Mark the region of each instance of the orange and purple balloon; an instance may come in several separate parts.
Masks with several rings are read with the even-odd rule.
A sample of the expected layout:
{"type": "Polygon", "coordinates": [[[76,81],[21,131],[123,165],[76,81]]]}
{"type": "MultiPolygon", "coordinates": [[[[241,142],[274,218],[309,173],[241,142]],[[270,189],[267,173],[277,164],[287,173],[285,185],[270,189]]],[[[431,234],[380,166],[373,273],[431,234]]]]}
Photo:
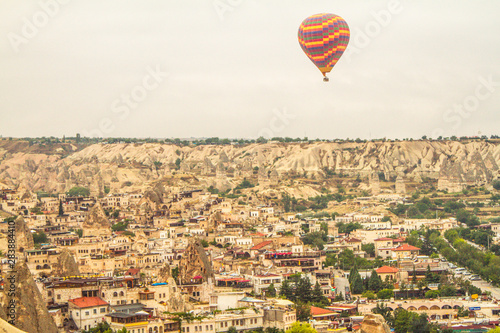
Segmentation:
{"type": "Polygon", "coordinates": [[[350,31],[348,26],[344,19],[334,14],[316,14],[305,19],[300,26],[298,33],[298,40],[303,50],[312,62],[316,65],[323,75],[325,81],[329,81],[325,74],[330,72],[342,55],[348,44],[350,36],[350,31]]]}

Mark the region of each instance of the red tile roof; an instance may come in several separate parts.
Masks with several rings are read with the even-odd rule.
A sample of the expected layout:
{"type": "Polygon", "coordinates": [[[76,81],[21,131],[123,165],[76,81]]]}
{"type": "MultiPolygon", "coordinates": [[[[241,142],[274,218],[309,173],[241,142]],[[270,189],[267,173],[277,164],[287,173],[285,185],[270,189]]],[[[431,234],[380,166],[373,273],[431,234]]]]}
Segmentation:
{"type": "Polygon", "coordinates": [[[330,310],[317,307],[311,306],[310,311],[311,311],[311,315],[314,316],[331,315],[335,314],[336,313],[330,310]]]}
{"type": "Polygon", "coordinates": [[[415,247],[408,244],[403,244],[397,247],[392,249],[394,251],[413,251],[420,250],[420,248],[415,247]]]}
{"type": "Polygon", "coordinates": [[[258,250],[274,242],[270,240],[271,241],[265,241],[258,244],[252,247],[251,250],[258,250]]]}
{"type": "Polygon", "coordinates": [[[129,269],[128,269],[125,275],[137,275],[139,273],[140,269],[138,268],[131,268],[129,269]]]}
{"type": "Polygon", "coordinates": [[[100,306],[109,305],[106,301],[103,300],[99,297],[82,297],[78,298],[67,300],[72,303],[76,306],[80,308],[84,308],[100,306]]]}
{"type": "Polygon", "coordinates": [[[266,235],[265,234],[258,232],[256,233],[252,233],[248,235],[251,236],[258,236],[262,237],[266,235]]]}
{"type": "Polygon", "coordinates": [[[361,240],[354,238],[349,238],[345,239],[346,242],[351,243],[357,242],[361,242],[361,240]]]}
{"type": "Polygon", "coordinates": [[[381,238],[376,239],[373,241],[395,241],[391,238],[383,237],[381,238]]]}
{"type": "Polygon", "coordinates": [[[376,270],[377,274],[380,274],[397,273],[399,270],[396,268],[388,266],[383,266],[377,269],[376,270]]]}

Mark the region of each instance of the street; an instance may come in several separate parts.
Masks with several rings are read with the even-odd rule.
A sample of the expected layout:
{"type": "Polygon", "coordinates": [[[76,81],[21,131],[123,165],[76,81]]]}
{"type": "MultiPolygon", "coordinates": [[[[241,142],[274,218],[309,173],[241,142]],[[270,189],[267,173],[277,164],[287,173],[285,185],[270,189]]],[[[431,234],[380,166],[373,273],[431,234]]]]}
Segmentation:
{"type": "Polygon", "coordinates": [[[472,284],[477,287],[483,290],[483,291],[487,291],[491,292],[492,297],[493,297],[498,300],[500,300],[500,288],[495,287],[485,281],[481,280],[479,281],[471,281],[472,284]]]}
{"type": "Polygon", "coordinates": [[[343,273],[344,272],[340,270],[336,270],[334,271],[335,277],[335,285],[337,294],[341,292],[346,300],[350,299],[345,297],[349,294],[345,291],[349,291],[349,283],[347,278],[342,277],[343,273]]]}

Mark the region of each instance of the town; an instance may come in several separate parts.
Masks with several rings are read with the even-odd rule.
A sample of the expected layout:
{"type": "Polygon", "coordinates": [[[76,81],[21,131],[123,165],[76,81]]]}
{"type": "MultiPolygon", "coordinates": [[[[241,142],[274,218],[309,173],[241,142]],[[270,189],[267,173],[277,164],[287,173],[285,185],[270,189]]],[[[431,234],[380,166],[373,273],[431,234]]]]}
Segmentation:
{"type": "Polygon", "coordinates": [[[151,164],[161,178],[146,184],[120,182],[122,187],[90,182],[90,187],[74,186],[63,192],[35,192],[20,185],[15,188],[0,182],[0,211],[4,221],[0,226],[3,282],[0,303],[5,304],[10,300],[8,275],[13,271],[17,273],[18,304],[28,301],[28,305],[19,306],[17,322],[24,320],[23,327],[29,327],[31,319],[45,323],[48,332],[95,332],[99,329],[133,333],[164,332],[207,333],[248,331],[274,333],[292,330],[298,322],[307,323],[319,333],[353,331],[364,325],[388,325],[398,332],[406,332],[413,325],[421,325],[422,331],[485,332],[499,324],[500,316],[500,261],[499,184],[495,181],[477,185],[464,184],[455,194],[457,185],[441,179],[440,184],[424,179],[410,179],[402,173],[396,176],[372,173],[365,176],[341,174],[325,170],[323,180],[299,175],[291,177],[246,160],[229,174],[229,157],[222,152],[216,165],[205,159],[197,169],[184,162],[159,168],[161,163],[151,164]],[[307,184],[329,184],[314,195],[294,195],[283,190],[283,186],[307,193],[307,189],[290,183],[290,179],[307,184]],[[212,181],[203,186],[190,182],[194,177],[207,177],[212,181]],[[12,225],[16,232],[10,242],[12,225]],[[11,256],[15,252],[15,267],[11,256]]]}

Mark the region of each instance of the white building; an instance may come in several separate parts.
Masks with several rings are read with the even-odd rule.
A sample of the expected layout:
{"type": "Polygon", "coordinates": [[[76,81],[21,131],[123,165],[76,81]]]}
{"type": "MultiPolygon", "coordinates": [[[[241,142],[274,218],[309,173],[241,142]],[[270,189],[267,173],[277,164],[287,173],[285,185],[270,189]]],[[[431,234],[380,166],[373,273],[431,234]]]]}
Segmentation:
{"type": "Polygon", "coordinates": [[[109,313],[109,303],[103,300],[99,297],[81,297],[77,298],[68,300],[68,309],[70,318],[72,318],[79,330],[89,330],[94,327],[99,323],[105,320],[105,316],[109,313]]]}

